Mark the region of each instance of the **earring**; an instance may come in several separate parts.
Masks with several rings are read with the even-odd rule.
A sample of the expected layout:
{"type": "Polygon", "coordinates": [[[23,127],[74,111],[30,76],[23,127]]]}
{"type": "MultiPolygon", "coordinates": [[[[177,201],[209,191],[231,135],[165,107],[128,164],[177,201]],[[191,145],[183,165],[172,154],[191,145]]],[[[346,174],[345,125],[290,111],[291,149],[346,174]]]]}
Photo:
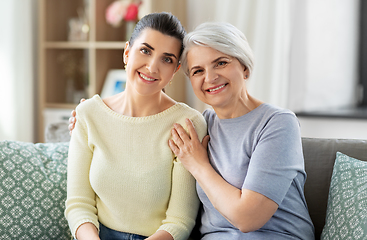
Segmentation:
{"type": "Polygon", "coordinates": [[[169,84],[171,87],[172,81],[172,79],[169,84]]]}

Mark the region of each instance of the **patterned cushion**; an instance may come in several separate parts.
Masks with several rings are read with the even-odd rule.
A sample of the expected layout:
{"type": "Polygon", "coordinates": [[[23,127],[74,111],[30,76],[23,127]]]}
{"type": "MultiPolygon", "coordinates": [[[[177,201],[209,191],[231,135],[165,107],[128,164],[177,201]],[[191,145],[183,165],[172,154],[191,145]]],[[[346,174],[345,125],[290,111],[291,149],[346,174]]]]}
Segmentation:
{"type": "Polygon", "coordinates": [[[36,144],[12,141],[0,141],[0,239],[59,239],[69,239],[71,237],[66,219],[64,217],[64,212],[66,196],[66,183],[67,163],[68,143],[40,143],[36,144]]]}
{"type": "Polygon", "coordinates": [[[327,210],[326,221],[321,237],[322,240],[336,240],[340,239],[349,240],[367,239],[367,162],[361,161],[338,152],[334,167],[330,186],[327,210]]]}

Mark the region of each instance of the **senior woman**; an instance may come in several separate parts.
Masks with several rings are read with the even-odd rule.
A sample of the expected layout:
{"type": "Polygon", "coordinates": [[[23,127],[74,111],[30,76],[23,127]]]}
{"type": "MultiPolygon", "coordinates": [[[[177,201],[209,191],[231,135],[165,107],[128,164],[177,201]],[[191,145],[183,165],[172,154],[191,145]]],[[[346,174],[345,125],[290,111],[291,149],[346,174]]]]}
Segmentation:
{"type": "Polygon", "coordinates": [[[314,239],[314,229],[309,214],[303,190],[306,177],[298,119],[292,112],[263,102],[253,97],[248,93],[246,83],[253,70],[253,57],[252,52],[244,34],[228,23],[203,23],[186,36],[184,42],[185,47],[182,57],[182,67],[190,79],[194,92],[199,99],[213,108],[205,110],[203,114],[208,124],[208,134],[201,143],[190,120],[185,120],[189,131],[185,132],[181,125],[175,123],[169,145],[185,167],[197,179],[197,191],[203,206],[200,231],[202,239],[249,239],[253,240],[260,239],[284,240],[289,239],[314,239]]]}

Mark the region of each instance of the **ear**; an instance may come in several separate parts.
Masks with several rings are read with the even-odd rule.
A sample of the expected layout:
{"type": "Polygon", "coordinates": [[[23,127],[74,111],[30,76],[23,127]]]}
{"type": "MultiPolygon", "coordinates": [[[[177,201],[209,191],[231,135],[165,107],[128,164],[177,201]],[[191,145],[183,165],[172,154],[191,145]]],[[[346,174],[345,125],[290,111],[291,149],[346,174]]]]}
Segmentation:
{"type": "Polygon", "coordinates": [[[243,77],[246,81],[248,79],[250,74],[249,75],[249,71],[247,67],[245,65],[244,68],[243,77]]]}
{"type": "Polygon", "coordinates": [[[125,65],[128,63],[128,57],[129,51],[130,49],[128,48],[130,47],[129,44],[128,40],[125,44],[125,46],[123,56],[123,61],[125,65]]]}

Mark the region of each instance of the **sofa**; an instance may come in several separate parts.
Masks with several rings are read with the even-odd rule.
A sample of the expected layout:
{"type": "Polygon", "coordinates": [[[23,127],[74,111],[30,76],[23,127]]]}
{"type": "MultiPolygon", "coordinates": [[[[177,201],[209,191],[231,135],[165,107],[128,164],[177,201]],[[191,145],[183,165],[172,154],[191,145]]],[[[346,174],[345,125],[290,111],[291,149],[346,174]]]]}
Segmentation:
{"type": "MultiPolygon", "coordinates": [[[[0,141],[0,239],[53,239],[62,240],[71,238],[67,222],[64,217],[64,211],[66,195],[66,186],[68,142],[38,143],[31,143],[12,141],[0,141]]],[[[311,217],[315,227],[316,239],[319,239],[324,226],[328,226],[329,235],[323,239],[367,239],[364,231],[367,226],[364,212],[367,208],[367,200],[363,203],[363,199],[367,199],[367,162],[367,145],[367,140],[302,138],[303,144],[306,171],[308,175],[305,187],[305,195],[311,217]],[[333,181],[340,175],[342,180],[348,179],[348,176],[357,181],[359,188],[356,194],[347,194],[341,197],[337,194],[351,193],[350,188],[354,186],[350,181],[339,186],[337,181],[333,181]],[[341,175],[335,170],[334,163],[339,156],[341,160],[341,175]],[[345,205],[340,205],[344,196],[348,199],[356,198],[345,205]],[[345,171],[356,166],[356,173],[346,175],[345,171]],[[344,228],[342,224],[348,224],[349,219],[353,223],[349,230],[344,228]],[[359,209],[350,210],[353,204],[357,204],[359,209]],[[329,195],[330,186],[334,187],[329,195]],[[350,238],[347,234],[351,234],[355,237],[350,238]],[[345,162],[352,159],[353,163],[345,162]],[[334,201],[330,201],[330,195],[334,201]]],[[[200,223],[198,222],[191,236],[192,239],[197,239],[197,227],[200,223]]]]}

